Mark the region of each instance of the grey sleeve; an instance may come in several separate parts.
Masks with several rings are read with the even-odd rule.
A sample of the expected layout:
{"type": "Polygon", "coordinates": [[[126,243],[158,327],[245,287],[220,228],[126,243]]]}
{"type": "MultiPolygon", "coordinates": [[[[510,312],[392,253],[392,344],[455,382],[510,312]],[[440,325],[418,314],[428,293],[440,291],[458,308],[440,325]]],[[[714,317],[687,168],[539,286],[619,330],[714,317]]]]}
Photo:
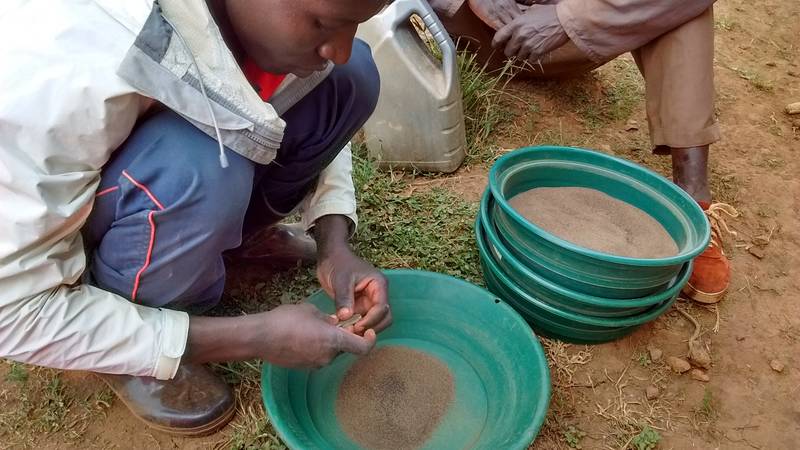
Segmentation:
{"type": "Polygon", "coordinates": [[[713,5],[713,0],[563,0],[557,4],[558,17],[567,34],[577,47],[595,62],[604,62],[626,52],[634,50],[661,35],[685,23],[701,14],[713,5]]]}

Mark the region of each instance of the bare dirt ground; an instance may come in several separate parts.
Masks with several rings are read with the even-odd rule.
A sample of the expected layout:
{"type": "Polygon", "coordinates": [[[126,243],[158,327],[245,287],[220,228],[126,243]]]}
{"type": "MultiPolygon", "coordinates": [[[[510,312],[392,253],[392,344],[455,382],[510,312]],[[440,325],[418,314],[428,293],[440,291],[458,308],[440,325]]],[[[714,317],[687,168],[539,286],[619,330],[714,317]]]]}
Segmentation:
{"type": "MultiPolygon", "coordinates": [[[[716,201],[728,202],[738,209],[741,217],[727,222],[739,235],[726,241],[734,272],[729,295],[719,307],[705,308],[683,303],[676,305],[699,321],[702,339],[714,359],[707,383],[670,372],[663,359],[669,356],[685,356],[694,327],[682,314],[673,310],[651,325],[618,342],[587,348],[551,349],[551,355],[558,355],[555,395],[548,425],[533,448],[559,448],[577,440],[583,448],[624,448],[632,445],[631,436],[647,422],[660,434],[659,448],[796,449],[800,440],[800,283],[797,269],[800,246],[800,181],[797,176],[800,141],[800,120],[782,113],[785,106],[800,97],[800,47],[800,4],[775,0],[758,4],[733,0],[716,4],[716,61],[717,107],[724,140],[712,148],[712,184],[716,201]],[[647,347],[655,347],[663,351],[662,361],[652,361],[647,347]],[[656,399],[647,400],[646,387],[655,386],[660,392],[656,399]]],[[[563,85],[555,85],[534,95],[541,109],[533,124],[516,121],[528,134],[558,130],[556,143],[579,143],[639,161],[668,175],[669,161],[648,154],[646,120],[640,100],[629,118],[641,125],[638,130],[625,131],[631,123],[624,117],[593,132],[591,118],[576,112],[563,85]]],[[[618,91],[627,72],[624,60],[585,81],[585,92],[618,91]]],[[[510,133],[508,147],[514,146],[517,133],[510,133]]],[[[514,89],[531,91],[517,84],[514,89]]]]}
{"type": "MultiPolygon", "coordinates": [[[[649,443],[665,449],[791,449],[800,446],[800,249],[800,118],[782,112],[787,103],[800,101],[800,4],[795,0],[771,0],[755,3],[742,0],[727,0],[716,5],[716,55],[717,107],[724,140],[712,148],[712,183],[715,199],[735,205],[741,215],[727,222],[738,235],[727,239],[726,248],[735,270],[729,295],[719,307],[701,307],[684,301],[655,322],[614,343],[588,347],[546,341],[555,388],[548,420],[532,449],[571,448],[647,449],[649,443]],[[700,340],[712,356],[708,382],[673,373],[664,362],[668,356],[686,357],[688,339],[696,328],[678,308],[699,322],[700,340]],[[659,393],[647,399],[647,387],[659,393]]],[[[264,419],[258,387],[252,378],[229,374],[239,385],[240,411],[234,422],[217,435],[200,439],[173,438],[151,431],[132,416],[93,375],[18,367],[0,361],[0,448],[283,448],[264,419]]],[[[554,144],[585,146],[629,158],[669,175],[669,161],[650,154],[640,79],[631,58],[622,58],[585,77],[560,83],[511,82],[505,102],[512,114],[493,136],[501,150],[527,145],[554,144]]],[[[411,182],[409,193],[436,185],[452,191],[474,203],[486,184],[486,164],[472,164],[450,177],[411,182]]]]}

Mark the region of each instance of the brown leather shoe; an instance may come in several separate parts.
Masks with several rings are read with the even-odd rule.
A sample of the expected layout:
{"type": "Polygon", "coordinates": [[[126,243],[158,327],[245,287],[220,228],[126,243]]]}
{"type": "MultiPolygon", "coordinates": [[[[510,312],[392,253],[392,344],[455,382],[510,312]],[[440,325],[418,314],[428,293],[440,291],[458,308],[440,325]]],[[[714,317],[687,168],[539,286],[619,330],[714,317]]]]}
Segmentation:
{"type": "Polygon", "coordinates": [[[228,252],[226,256],[238,260],[273,266],[282,266],[311,265],[316,262],[317,250],[316,241],[308,235],[300,224],[285,224],[279,223],[260,229],[245,237],[241,246],[228,252]]]}
{"type": "Polygon", "coordinates": [[[110,387],[135,416],[154,429],[170,434],[188,437],[197,437],[212,434],[228,423],[234,415],[235,405],[233,393],[229,386],[209,369],[201,365],[182,364],[172,380],[158,380],[154,378],[119,375],[97,374],[110,387]]]}
{"type": "Polygon", "coordinates": [[[683,293],[691,299],[701,303],[712,304],[721,301],[726,293],[730,282],[730,264],[723,251],[722,234],[723,230],[734,236],[736,234],[728,228],[722,214],[732,217],[738,216],[738,212],[729,205],[721,203],[709,204],[701,202],[701,206],[705,211],[711,226],[711,239],[706,250],[695,259],[692,273],[688,282],[683,289],[683,293]]]}

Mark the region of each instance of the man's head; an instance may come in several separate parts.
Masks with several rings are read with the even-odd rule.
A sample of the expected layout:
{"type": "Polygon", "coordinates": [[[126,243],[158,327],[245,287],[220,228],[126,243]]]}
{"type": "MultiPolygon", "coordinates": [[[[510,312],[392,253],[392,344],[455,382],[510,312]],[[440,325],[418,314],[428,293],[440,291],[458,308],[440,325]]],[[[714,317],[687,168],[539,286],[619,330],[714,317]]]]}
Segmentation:
{"type": "Polygon", "coordinates": [[[386,0],[226,0],[225,9],[230,28],[242,50],[264,70],[276,74],[292,73],[302,77],[323,68],[328,61],[343,65],[349,58],[357,26],[379,12],[386,0]]]}

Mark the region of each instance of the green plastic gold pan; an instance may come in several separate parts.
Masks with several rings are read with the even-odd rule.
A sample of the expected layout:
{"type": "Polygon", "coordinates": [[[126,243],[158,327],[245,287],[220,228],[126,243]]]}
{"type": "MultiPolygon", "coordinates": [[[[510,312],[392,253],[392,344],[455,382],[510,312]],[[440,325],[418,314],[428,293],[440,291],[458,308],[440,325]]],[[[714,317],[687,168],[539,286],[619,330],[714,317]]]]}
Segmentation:
{"type": "MultiPolygon", "coordinates": [[[[391,270],[385,272],[388,279],[394,324],[378,336],[378,346],[403,346],[422,352],[442,362],[452,372],[454,383],[454,398],[437,427],[422,448],[439,450],[456,449],[526,449],[536,436],[545,418],[551,392],[549,371],[543,350],[537,338],[519,314],[494,295],[470,283],[445,275],[421,271],[391,270]]],[[[290,370],[264,363],[262,375],[263,400],[269,417],[278,434],[290,448],[306,450],[361,449],[345,433],[336,414],[335,403],[344,375],[357,358],[343,354],[327,367],[312,371],[290,370]]],[[[333,312],[333,303],[321,290],[307,300],[326,312],[333,312]]]]}

